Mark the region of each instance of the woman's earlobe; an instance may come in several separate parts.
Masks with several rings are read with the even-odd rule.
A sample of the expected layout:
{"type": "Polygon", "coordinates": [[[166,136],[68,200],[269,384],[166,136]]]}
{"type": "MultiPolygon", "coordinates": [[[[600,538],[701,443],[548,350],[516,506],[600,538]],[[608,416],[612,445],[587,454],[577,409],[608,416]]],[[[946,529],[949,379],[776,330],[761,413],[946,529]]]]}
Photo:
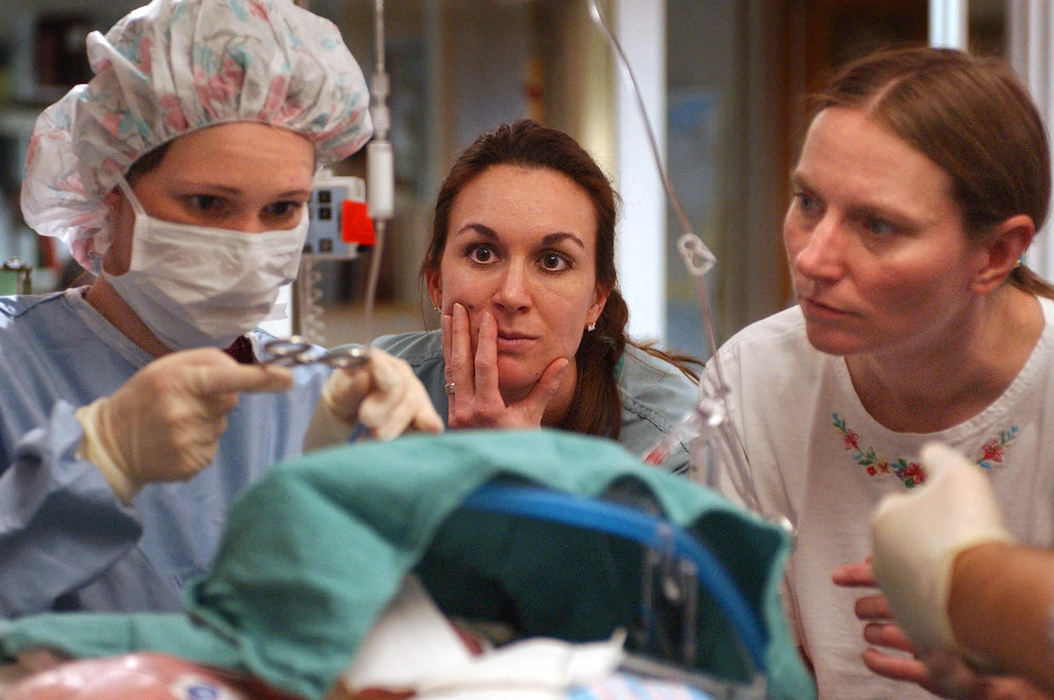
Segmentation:
{"type": "Polygon", "coordinates": [[[435,311],[440,314],[442,310],[442,295],[438,275],[431,273],[426,273],[425,278],[427,293],[435,311]]]}
{"type": "Polygon", "coordinates": [[[985,263],[975,276],[972,286],[973,291],[979,294],[985,294],[993,290],[1005,281],[1016,267],[1020,264],[1035,235],[1035,226],[1030,216],[1018,215],[1008,219],[997,227],[992,233],[991,239],[984,246],[986,257],[985,263]]]}
{"type": "Polygon", "coordinates": [[[603,288],[598,285],[596,292],[596,298],[594,305],[596,308],[596,315],[593,320],[595,322],[602,315],[608,299],[612,290],[603,288]]]}

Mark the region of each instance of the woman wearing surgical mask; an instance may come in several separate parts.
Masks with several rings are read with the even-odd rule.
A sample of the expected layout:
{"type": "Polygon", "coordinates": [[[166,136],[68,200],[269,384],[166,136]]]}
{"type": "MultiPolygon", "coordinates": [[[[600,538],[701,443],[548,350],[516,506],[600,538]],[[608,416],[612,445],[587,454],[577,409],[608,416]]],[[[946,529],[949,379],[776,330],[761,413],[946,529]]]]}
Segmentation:
{"type": "MultiPolygon", "coordinates": [[[[697,403],[697,388],[683,360],[631,341],[624,333],[629,311],[618,290],[614,258],[616,194],[595,161],[569,135],[524,119],[481,135],[455,162],[438,192],[431,241],[421,270],[432,302],[441,317],[441,331],[378,338],[377,345],[410,363],[450,428],[514,428],[551,427],[616,439],[637,455],[644,453],[697,403]]],[[[672,471],[686,471],[689,457],[683,445],[670,453],[661,466],[672,471]]]]}
{"type": "MultiPolygon", "coordinates": [[[[1054,535],[1048,436],[1054,428],[1054,290],[1020,262],[1047,217],[1051,188],[1051,167],[1046,129],[1028,93],[1005,63],[946,49],[912,48],[878,52],[847,65],[820,94],[790,181],[793,194],[782,228],[798,304],[743,330],[719,349],[722,373],[729,386],[733,419],[750,463],[746,474],[730,468],[732,461],[719,459],[716,481],[721,490],[766,515],[786,517],[796,531],[796,545],[787,567],[786,599],[802,648],[815,670],[820,698],[922,698],[931,691],[942,686],[911,653],[918,652],[893,625],[862,625],[855,614],[882,617],[881,601],[839,584],[875,584],[865,559],[872,553],[869,517],[883,495],[911,492],[934,476],[919,451],[930,440],[947,443],[984,468],[1011,533],[1023,542],[1050,546],[1054,535]],[[909,652],[886,654],[883,645],[909,652]]],[[[906,545],[925,550],[936,533],[923,526],[906,545]]],[[[712,366],[705,376],[716,383],[712,366]]]]}
{"type": "Polygon", "coordinates": [[[22,196],[24,217],[39,233],[64,239],[78,262],[98,275],[91,287],[0,301],[0,376],[6,388],[0,406],[0,617],[52,610],[179,610],[182,586],[210,565],[230,500],[272,464],[300,452],[306,435],[347,436],[357,420],[383,439],[408,427],[440,431],[441,423],[407,365],[377,351],[363,368],[332,372],[318,365],[284,369],[254,362],[265,335],[254,327],[269,314],[281,285],[294,279],[308,223],[305,208],[316,169],[355,152],[369,137],[368,98],[360,70],[333,25],[283,0],[157,0],[120,20],[105,36],[93,32],[86,41],[94,75],[40,115],[30,144],[22,196]]]}

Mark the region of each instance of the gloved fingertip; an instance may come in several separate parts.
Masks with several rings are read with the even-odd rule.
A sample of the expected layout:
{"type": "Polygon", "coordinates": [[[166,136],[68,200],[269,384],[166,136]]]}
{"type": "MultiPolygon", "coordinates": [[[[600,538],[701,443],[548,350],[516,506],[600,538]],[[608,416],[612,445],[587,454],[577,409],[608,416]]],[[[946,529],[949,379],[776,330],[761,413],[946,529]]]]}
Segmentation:
{"type": "Polygon", "coordinates": [[[939,471],[951,468],[960,464],[970,464],[964,455],[957,450],[944,443],[933,441],[924,444],[919,452],[920,460],[924,466],[933,471],[939,471]]]}
{"type": "Polygon", "coordinates": [[[444,432],[444,425],[437,415],[431,415],[422,419],[418,419],[415,423],[415,427],[419,430],[426,432],[438,434],[444,432]]]}
{"type": "Polygon", "coordinates": [[[872,511],[870,520],[872,527],[881,522],[889,511],[894,509],[906,498],[908,498],[915,494],[901,494],[895,493],[893,494],[888,494],[882,498],[872,511]]]}
{"type": "Polygon", "coordinates": [[[377,428],[372,431],[374,438],[382,442],[386,442],[390,441],[399,435],[400,431],[390,424],[386,424],[377,428]]]}
{"type": "Polygon", "coordinates": [[[383,389],[388,390],[400,384],[400,379],[397,369],[391,364],[387,362],[374,359],[370,364],[372,376],[377,386],[383,389]]]}
{"type": "Polygon", "coordinates": [[[282,367],[271,365],[259,365],[263,372],[263,376],[257,388],[261,392],[276,392],[287,391],[292,388],[294,384],[294,380],[292,372],[288,367],[282,367]]]}
{"type": "Polygon", "coordinates": [[[293,388],[295,382],[291,373],[277,377],[270,383],[274,390],[279,391],[287,391],[293,388]]]}

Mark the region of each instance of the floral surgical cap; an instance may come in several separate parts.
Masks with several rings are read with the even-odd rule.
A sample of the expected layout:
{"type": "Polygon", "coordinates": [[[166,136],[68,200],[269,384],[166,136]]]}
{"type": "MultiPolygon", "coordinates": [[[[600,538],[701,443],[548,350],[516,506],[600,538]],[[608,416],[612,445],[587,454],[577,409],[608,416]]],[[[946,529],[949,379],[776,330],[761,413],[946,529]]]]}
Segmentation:
{"type": "Polygon", "coordinates": [[[332,23],[294,5],[292,0],[155,0],[123,17],[105,36],[93,31],[86,39],[88,56],[94,76],[87,84],[78,85],[39,116],[30,141],[21,196],[24,220],[40,234],[64,239],[78,263],[89,269],[110,244],[103,199],[115,186],[118,178],[142,155],[186,133],[215,124],[244,121],[281,126],[304,136],[314,143],[319,167],[356,152],[371,136],[367,89],[361,70],[332,23]]]}

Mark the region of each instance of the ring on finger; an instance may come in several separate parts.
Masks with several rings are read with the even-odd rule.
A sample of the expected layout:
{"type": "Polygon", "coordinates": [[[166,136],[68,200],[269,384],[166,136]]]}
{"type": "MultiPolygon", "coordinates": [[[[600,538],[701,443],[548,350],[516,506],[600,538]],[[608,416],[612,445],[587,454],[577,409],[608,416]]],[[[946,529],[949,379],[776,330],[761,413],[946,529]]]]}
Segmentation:
{"type": "Polygon", "coordinates": [[[455,392],[455,383],[452,381],[445,383],[445,391],[447,395],[453,395],[455,392]]]}

